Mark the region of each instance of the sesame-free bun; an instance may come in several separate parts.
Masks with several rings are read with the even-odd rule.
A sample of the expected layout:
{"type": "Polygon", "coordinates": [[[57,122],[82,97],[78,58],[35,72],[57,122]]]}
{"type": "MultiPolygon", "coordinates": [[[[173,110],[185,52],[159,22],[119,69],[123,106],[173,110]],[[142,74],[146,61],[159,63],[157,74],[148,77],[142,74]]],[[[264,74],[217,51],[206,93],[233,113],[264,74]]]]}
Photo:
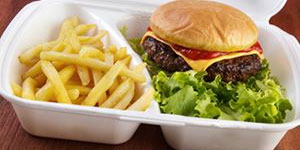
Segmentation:
{"type": "Polygon", "coordinates": [[[176,0],[178,1],[173,1],[160,6],[152,15],[150,21],[150,26],[154,34],[166,41],[175,44],[185,47],[195,49],[208,51],[231,52],[242,50],[250,47],[257,42],[258,36],[258,31],[254,22],[245,14],[239,10],[230,6],[217,2],[197,0],[176,0]]]}

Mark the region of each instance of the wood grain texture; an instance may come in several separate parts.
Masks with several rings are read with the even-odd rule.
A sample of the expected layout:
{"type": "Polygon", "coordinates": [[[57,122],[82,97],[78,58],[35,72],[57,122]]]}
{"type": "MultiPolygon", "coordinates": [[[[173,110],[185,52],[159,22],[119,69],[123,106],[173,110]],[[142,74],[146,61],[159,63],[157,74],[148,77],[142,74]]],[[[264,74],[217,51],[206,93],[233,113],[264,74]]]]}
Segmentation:
{"type": "MultiPolygon", "coordinates": [[[[114,146],[110,145],[91,143],[73,141],[43,138],[32,136],[25,132],[20,125],[13,109],[11,105],[0,96],[0,150],[5,150],[9,149],[14,150],[21,150],[25,149],[36,150],[70,150],[68,149],[77,150],[85,149],[102,150],[137,150],[141,149],[146,150],[172,150],[166,143],[159,127],[150,125],[141,125],[131,140],[121,145],[114,146]]],[[[271,23],[276,25],[296,37],[300,42],[300,0],[289,0],[282,11],[271,19],[271,23]]],[[[0,0],[0,35],[1,35],[9,23],[20,9],[33,0],[0,0]]],[[[276,149],[279,150],[300,150],[300,126],[288,132],[281,141],[276,149]]]]}

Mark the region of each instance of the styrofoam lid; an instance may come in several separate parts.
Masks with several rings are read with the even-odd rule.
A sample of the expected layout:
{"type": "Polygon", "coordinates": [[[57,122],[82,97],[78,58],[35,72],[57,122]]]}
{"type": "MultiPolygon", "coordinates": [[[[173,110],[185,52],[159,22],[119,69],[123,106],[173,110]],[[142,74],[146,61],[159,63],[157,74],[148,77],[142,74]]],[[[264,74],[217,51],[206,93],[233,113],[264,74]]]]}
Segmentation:
{"type": "MultiPolygon", "coordinates": [[[[268,22],[270,18],[281,10],[287,1],[288,0],[212,0],[214,1],[221,2],[232,6],[237,8],[241,10],[251,17],[253,20],[258,21],[266,21],[268,22]]],[[[126,0],[129,1],[134,1],[138,3],[153,4],[157,5],[172,1],[173,0],[153,0],[149,1],[143,0],[145,1],[135,0],[126,0]]]]}
{"type": "Polygon", "coordinates": [[[241,10],[250,16],[253,20],[258,21],[269,21],[270,18],[276,14],[282,9],[285,4],[287,0],[216,0],[214,1],[222,2],[235,7],[241,10]]]}

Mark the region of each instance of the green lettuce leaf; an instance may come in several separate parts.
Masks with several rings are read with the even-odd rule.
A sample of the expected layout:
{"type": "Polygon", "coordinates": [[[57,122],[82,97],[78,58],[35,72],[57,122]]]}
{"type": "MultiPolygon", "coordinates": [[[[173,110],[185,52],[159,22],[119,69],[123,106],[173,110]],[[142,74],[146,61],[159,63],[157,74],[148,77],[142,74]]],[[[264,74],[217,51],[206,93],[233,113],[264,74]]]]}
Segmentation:
{"type": "Polygon", "coordinates": [[[189,116],[193,115],[194,111],[194,107],[196,106],[196,102],[193,100],[196,98],[197,94],[197,92],[195,92],[191,86],[187,85],[181,89],[171,96],[167,98],[163,99],[162,103],[161,108],[165,113],[176,114],[189,116]]]}
{"type": "Polygon", "coordinates": [[[210,90],[205,92],[197,99],[197,105],[194,109],[198,111],[199,113],[199,114],[195,116],[197,116],[205,118],[219,118],[222,112],[221,112],[220,108],[216,106],[217,104],[217,102],[215,100],[215,94],[210,90]]]}
{"type": "Polygon", "coordinates": [[[206,82],[204,79],[206,72],[187,71],[188,72],[176,72],[171,75],[161,71],[153,77],[153,84],[156,90],[155,97],[157,100],[163,113],[168,113],[175,114],[198,117],[228,120],[235,120],[251,122],[276,123],[282,123],[286,117],[286,111],[292,110],[292,106],[288,99],[285,96],[285,91],[275,78],[271,76],[269,66],[267,61],[263,60],[263,67],[261,71],[244,83],[240,82],[236,84],[223,82],[218,75],[212,82],[206,82]]]}

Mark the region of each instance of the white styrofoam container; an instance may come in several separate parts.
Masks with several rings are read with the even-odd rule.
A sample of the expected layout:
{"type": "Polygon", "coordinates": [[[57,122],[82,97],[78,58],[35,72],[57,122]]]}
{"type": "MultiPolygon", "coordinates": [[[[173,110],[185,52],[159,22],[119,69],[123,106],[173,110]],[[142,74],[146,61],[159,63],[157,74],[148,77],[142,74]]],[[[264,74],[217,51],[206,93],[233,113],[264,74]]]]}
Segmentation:
{"type": "MultiPolygon", "coordinates": [[[[159,108],[155,100],[146,112],[140,112],[124,111],[91,107],[32,101],[24,100],[13,95],[10,86],[10,81],[19,81],[20,74],[24,69],[17,60],[17,56],[23,51],[39,43],[51,40],[57,36],[60,24],[65,18],[76,15],[80,17],[82,21],[94,23],[110,32],[110,40],[106,40],[106,45],[110,42],[120,46],[127,46],[134,59],[133,64],[141,62],[140,58],[133,52],[124,38],[117,29],[124,25],[129,26],[129,37],[140,37],[145,33],[149,18],[154,9],[169,0],[154,0],[150,1],[126,0],[115,1],[111,0],[44,0],[29,4],[19,12],[2,35],[0,43],[0,94],[11,102],[24,129],[32,135],[113,144],[119,144],[127,141],[133,135],[140,123],[144,123],[160,125],[168,144],[177,149],[191,150],[208,149],[221,149],[266,150],[273,149],[288,130],[300,125],[300,107],[299,100],[300,70],[297,65],[300,61],[300,46],[296,39],[275,26],[269,24],[270,17],[277,13],[285,4],[287,0],[264,0],[260,1],[246,0],[242,1],[230,0],[216,0],[234,6],[246,12],[256,23],[259,29],[259,40],[264,50],[265,56],[270,62],[273,75],[277,76],[281,83],[287,90],[287,97],[291,100],[294,110],[288,113],[286,123],[280,124],[251,123],[245,122],[217,120],[166,114],[160,114],[159,108]]],[[[148,82],[145,87],[149,86],[151,81],[146,70],[148,82]]]]}

